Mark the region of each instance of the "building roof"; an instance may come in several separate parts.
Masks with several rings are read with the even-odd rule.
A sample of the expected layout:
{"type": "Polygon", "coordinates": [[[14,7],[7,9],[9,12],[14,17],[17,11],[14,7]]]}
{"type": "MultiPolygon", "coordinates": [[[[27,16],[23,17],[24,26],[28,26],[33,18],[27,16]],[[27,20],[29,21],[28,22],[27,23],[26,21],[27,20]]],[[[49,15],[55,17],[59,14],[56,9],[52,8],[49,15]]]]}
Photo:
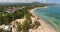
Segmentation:
{"type": "Polygon", "coordinates": [[[11,31],[11,28],[13,28],[9,25],[5,25],[4,28],[6,30],[11,31]]]}

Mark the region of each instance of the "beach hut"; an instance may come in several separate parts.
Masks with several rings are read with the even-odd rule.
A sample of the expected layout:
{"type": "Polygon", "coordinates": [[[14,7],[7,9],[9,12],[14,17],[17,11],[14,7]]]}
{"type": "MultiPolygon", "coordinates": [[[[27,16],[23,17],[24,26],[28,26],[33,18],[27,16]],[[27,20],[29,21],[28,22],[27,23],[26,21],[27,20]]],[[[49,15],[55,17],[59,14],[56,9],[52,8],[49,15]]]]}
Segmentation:
{"type": "Polygon", "coordinates": [[[5,25],[4,28],[6,30],[12,32],[12,26],[10,25],[5,25]]]}

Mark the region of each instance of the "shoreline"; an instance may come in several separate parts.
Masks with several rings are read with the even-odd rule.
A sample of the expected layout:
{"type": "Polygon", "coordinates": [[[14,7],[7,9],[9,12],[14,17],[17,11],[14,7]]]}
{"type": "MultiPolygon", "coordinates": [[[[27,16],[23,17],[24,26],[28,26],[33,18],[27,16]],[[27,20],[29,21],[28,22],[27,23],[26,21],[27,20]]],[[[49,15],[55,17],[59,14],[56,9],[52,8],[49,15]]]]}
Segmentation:
{"type": "MultiPolygon", "coordinates": [[[[40,18],[36,15],[35,15],[34,11],[36,10],[34,9],[43,8],[47,8],[47,6],[45,7],[38,7],[30,10],[29,12],[32,13],[33,16],[35,16],[35,18],[39,18],[39,23],[40,21],[41,25],[40,27],[44,29],[40,29],[40,30],[44,30],[44,32],[52,32],[56,32],[56,29],[52,26],[44,21],[44,20],[40,18]],[[44,27],[44,26],[45,26],[46,27],[44,27]],[[49,31],[47,31],[47,30],[48,30],[49,31]]],[[[39,27],[37,28],[39,29],[39,27]]],[[[41,32],[42,31],[40,31],[40,32],[41,32]]]]}

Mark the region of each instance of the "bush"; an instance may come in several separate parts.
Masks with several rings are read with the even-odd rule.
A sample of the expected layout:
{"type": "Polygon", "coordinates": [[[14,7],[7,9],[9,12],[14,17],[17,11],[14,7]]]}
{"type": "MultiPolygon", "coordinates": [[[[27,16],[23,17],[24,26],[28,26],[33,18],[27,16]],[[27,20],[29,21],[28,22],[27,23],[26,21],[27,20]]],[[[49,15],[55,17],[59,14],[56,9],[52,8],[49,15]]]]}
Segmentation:
{"type": "Polygon", "coordinates": [[[38,26],[41,25],[40,22],[36,21],[33,23],[38,26]]]}
{"type": "Polygon", "coordinates": [[[32,23],[31,28],[34,28],[35,26],[35,24],[33,24],[32,23]]]}

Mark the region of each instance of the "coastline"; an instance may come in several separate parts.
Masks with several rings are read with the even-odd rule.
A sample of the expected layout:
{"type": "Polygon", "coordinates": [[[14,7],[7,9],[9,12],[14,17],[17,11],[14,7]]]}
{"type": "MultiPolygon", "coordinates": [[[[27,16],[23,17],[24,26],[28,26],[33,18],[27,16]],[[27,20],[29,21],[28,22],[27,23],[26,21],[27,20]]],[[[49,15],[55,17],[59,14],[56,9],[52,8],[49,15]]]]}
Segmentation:
{"type": "Polygon", "coordinates": [[[32,29],[32,32],[36,31],[41,32],[57,32],[55,28],[49,24],[47,23],[42,19],[38,17],[36,16],[38,15],[35,15],[34,11],[36,10],[34,9],[43,8],[47,8],[47,6],[45,7],[38,7],[30,10],[29,12],[32,13],[33,16],[35,16],[35,18],[38,18],[40,19],[38,20],[41,24],[41,26],[40,26],[35,30],[32,29]]]}

